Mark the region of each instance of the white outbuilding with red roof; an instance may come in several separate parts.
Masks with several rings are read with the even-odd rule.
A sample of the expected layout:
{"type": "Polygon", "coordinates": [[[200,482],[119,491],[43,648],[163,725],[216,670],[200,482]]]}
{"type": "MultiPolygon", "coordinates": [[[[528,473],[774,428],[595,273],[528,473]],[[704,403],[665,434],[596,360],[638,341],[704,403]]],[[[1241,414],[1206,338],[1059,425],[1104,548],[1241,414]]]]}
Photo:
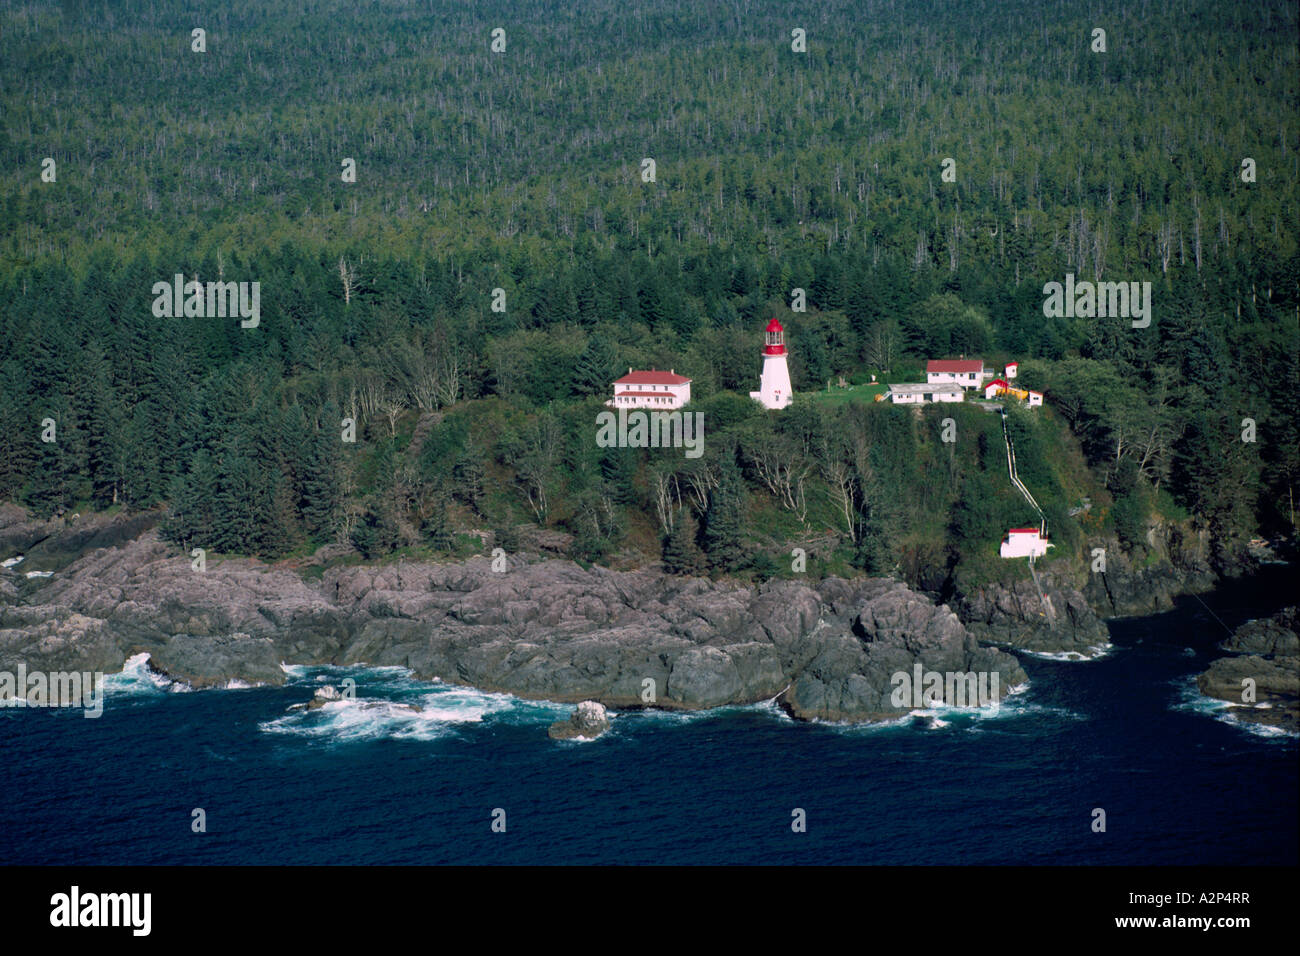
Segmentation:
{"type": "Polygon", "coordinates": [[[1009,530],[1001,543],[1000,554],[1002,558],[1041,557],[1046,554],[1047,549],[1053,546],[1052,543],[1043,538],[1039,528],[1014,528],[1009,530]]]}

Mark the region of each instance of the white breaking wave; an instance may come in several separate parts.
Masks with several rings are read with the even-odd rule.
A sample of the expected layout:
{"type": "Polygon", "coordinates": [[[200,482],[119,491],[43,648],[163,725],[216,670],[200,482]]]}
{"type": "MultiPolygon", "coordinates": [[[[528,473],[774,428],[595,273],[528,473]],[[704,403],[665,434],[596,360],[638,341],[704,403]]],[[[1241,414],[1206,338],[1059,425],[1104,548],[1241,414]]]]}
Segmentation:
{"type": "Polygon", "coordinates": [[[106,695],[117,696],[149,695],[163,693],[189,692],[193,689],[187,684],[173,680],[150,669],[149,664],[150,656],[147,652],[134,655],[126,660],[121,673],[105,675],[103,688],[106,695]]]}
{"type": "Polygon", "coordinates": [[[910,716],[914,718],[920,718],[924,721],[926,729],[941,729],[951,726],[950,721],[943,720],[939,715],[937,710],[917,710],[912,712],[910,716]]]}
{"type": "Polygon", "coordinates": [[[527,700],[504,694],[486,692],[436,681],[418,681],[405,667],[284,667],[291,678],[288,686],[314,690],[323,685],[337,686],[347,679],[355,680],[355,698],[330,701],[315,710],[296,709],[258,726],[263,732],[329,740],[337,742],[388,739],[433,740],[451,733],[457,726],[475,724],[495,716],[508,716],[515,722],[547,724],[567,717],[572,710],[569,705],[527,700]]]}
{"type": "Polygon", "coordinates": [[[416,713],[404,705],[388,701],[344,700],[330,702],[315,711],[296,711],[258,725],[263,732],[346,741],[374,740],[383,738],[400,739],[431,740],[446,734],[448,723],[429,713],[416,713]]]}
{"type": "Polygon", "coordinates": [[[1115,650],[1115,646],[1109,642],[1103,645],[1094,645],[1087,648],[1088,653],[1072,651],[1056,652],[1033,651],[1021,648],[1012,648],[1010,649],[1039,659],[1063,662],[1088,662],[1100,660],[1111,655],[1115,650]]]}
{"type": "Polygon", "coordinates": [[[909,712],[897,718],[888,720],[860,723],[837,722],[814,719],[809,722],[840,733],[849,734],[871,733],[890,730],[896,730],[908,727],[913,723],[915,713],[909,712]]]}
{"type": "Polygon", "coordinates": [[[1222,721],[1254,735],[1266,738],[1285,738],[1300,739],[1300,734],[1286,729],[1243,719],[1240,714],[1245,708],[1237,707],[1231,707],[1217,717],[1222,721]]]}
{"type": "Polygon", "coordinates": [[[958,707],[945,704],[909,711],[894,719],[865,723],[849,723],[822,721],[812,721],[840,732],[853,733],[876,732],[884,730],[941,730],[951,726],[954,721],[960,721],[966,732],[978,732],[983,722],[1026,717],[1057,717],[1069,720],[1088,720],[1087,715],[1067,709],[1037,702],[1025,696],[1030,682],[1024,682],[1009,689],[996,707],[958,707]]]}
{"type": "Polygon", "coordinates": [[[23,555],[18,555],[0,562],[0,567],[6,568],[11,568],[22,562],[25,556],[23,555]]]}
{"type": "Polygon", "coordinates": [[[631,709],[621,712],[610,709],[609,714],[629,721],[662,724],[682,724],[729,715],[749,713],[758,714],[788,723],[795,722],[776,701],[776,697],[771,699],[750,704],[725,705],[713,708],[694,710],[671,709],[649,706],[644,709],[631,709]]]}
{"type": "Polygon", "coordinates": [[[1197,684],[1195,675],[1189,675],[1172,681],[1176,691],[1176,701],[1170,708],[1176,711],[1184,711],[1211,717],[1245,732],[1264,738],[1300,738],[1299,734],[1280,728],[1244,719],[1242,715],[1251,709],[1269,710],[1272,705],[1268,703],[1255,704],[1253,708],[1244,704],[1239,705],[1203,694],[1197,684]]]}
{"type": "Polygon", "coordinates": [[[25,573],[28,579],[43,578],[48,578],[52,576],[54,572],[52,571],[33,571],[25,573]]]}
{"type": "Polygon", "coordinates": [[[673,710],[654,707],[648,707],[644,709],[632,709],[620,712],[610,710],[608,715],[624,720],[639,722],[665,724],[681,724],[710,718],[716,715],[720,709],[708,710],[673,710]]]}

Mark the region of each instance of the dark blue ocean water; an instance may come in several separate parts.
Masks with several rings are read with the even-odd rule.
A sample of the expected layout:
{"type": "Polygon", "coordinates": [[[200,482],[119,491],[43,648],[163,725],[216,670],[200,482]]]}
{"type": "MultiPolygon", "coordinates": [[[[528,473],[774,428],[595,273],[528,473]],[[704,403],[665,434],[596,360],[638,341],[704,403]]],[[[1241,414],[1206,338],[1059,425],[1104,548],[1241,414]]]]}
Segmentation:
{"type": "MultiPolygon", "coordinates": [[[[1192,679],[1213,657],[1224,627],[1193,598],[1171,614],[1112,623],[1113,653],[1085,664],[1023,658],[1032,685],[993,717],[947,712],[884,728],[850,730],[791,722],[769,704],[697,716],[639,713],[620,715],[611,734],[589,743],[552,743],[545,728],[569,709],[414,681],[398,669],[295,669],[287,687],[188,692],[159,685],[137,664],[113,679],[102,718],[85,720],[78,711],[0,709],[0,859],[6,863],[59,864],[441,863],[1296,864],[1299,756],[1295,737],[1267,736],[1232,724],[1195,693],[1192,679]],[[320,684],[355,677],[359,701],[307,714],[285,712],[320,684]],[[191,811],[206,810],[207,833],[191,832],[191,811]],[[806,811],[807,833],[791,832],[792,809],[806,811]],[[493,808],[506,810],[506,833],[490,831],[493,808]],[[1106,833],[1091,831],[1094,807],[1106,811],[1106,833]],[[394,706],[404,700],[423,704],[422,715],[394,706]]],[[[1267,613],[1289,596],[1257,584],[1204,598],[1227,626],[1267,613]]]]}

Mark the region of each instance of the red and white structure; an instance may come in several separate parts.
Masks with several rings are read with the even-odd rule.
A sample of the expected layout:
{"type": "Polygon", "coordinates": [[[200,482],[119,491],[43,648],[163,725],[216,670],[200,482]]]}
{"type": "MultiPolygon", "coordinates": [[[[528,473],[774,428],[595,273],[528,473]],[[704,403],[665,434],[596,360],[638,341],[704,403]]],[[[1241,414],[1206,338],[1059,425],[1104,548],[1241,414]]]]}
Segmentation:
{"type": "Polygon", "coordinates": [[[1014,528],[1009,530],[1001,543],[1000,554],[1002,558],[1040,557],[1046,554],[1048,548],[1053,547],[1052,543],[1043,538],[1039,528],[1014,528]]]}
{"type": "Polygon", "coordinates": [[[765,329],[765,343],[759,391],[749,393],[751,398],[759,402],[767,409],[782,409],[788,406],[792,399],[792,390],[784,343],[784,329],[776,318],[772,318],[765,329]]]}
{"type": "Polygon", "coordinates": [[[1005,379],[996,378],[983,385],[983,393],[986,401],[1004,395],[1008,395],[1018,399],[1032,407],[1043,405],[1043,393],[1032,390],[1022,389],[1012,385],[1005,379]]]}
{"type": "Polygon", "coordinates": [[[985,399],[991,399],[1001,394],[1010,387],[1009,383],[1004,379],[1000,378],[996,378],[986,383],[983,387],[983,391],[985,399]]]}
{"type": "Polygon", "coordinates": [[[928,360],[926,370],[928,384],[933,385],[954,384],[966,388],[974,389],[980,386],[984,371],[982,359],[962,359],[953,360],[928,360]]]}
{"type": "Polygon", "coordinates": [[[690,401],[690,379],[676,374],[674,370],[634,370],[629,367],[628,374],[613,382],[614,397],[604,404],[614,408],[678,409],[690,401]]]}

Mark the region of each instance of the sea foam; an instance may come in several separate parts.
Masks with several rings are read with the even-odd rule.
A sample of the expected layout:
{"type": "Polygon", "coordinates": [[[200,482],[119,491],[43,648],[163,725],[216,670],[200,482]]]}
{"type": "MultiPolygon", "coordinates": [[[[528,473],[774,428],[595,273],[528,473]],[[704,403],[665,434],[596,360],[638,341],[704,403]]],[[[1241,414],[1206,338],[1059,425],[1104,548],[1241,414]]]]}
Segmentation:
{"type": "Polygon", "coordinates": [[[131,656],[126,660],[120,673],[104,675],[103,689],[106,695],[115,696],[138,696],[165,693],[190,692],[192,688],[187,684],[173,680],[152,670],[149,665],[150,655],[146,652],[131,656]]]}
{"type": "Polygon", "coordinates": [[[263,732],[342,742],[387,739],[410,740],[433,740],[453,732],[458,726],[477,724],[493,717],[526,724],[550,723],[567,716],[571,709],[566,705],[536,701],[434,681],[416,680],[408,669],[398,666],[310,667],[284,667],[290,678],[287,686],[313,690],[324,685],[337,686],[347,680],[355,681],[355,697],[331,701],[314,710],[298,709],[258,725],[263,732]]]}
{"type": "MultiPolygon", "coordinates": [[[[1171,682],[1175,689],[1175,700],[1170,709],[1207,716],[1245,732],[1259,737],[1271,739],[1300,739],[1300,734],[1281,728],[1245,719],[1242,714],[1251,709],[1245,705],[1239,705],[1203,694],[1200,690],[1195,675],[1186,675],[1171,682]]],[[[1254,704],[1254,709],[1266,710],[1271,708],[1271,703],[1254,704]]]]}

